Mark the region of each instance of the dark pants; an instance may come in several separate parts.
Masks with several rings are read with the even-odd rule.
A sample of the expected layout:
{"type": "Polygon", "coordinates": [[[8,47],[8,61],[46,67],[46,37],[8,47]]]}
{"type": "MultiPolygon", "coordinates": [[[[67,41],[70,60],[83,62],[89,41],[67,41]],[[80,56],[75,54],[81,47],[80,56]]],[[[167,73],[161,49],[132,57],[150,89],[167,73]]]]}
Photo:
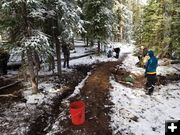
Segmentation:
{"type": "Polygon", "coordinates": [[[69,66],[69,62],[70,54],[68,53],[66,54],[64,54],[64,63],[63,67],[65,68],[67,64],[67,68],[71,68],[69,66]]]}
{"type": "Polygon", "coordinates": [[[114,51],[116,54],[115,58],[119,59],[117,58],[119,58],[120,48],[114,48],[114,51]]]}
{"type": "Polygon", "coordinates": [[[0,54],[0,75],[6,75],[7,73],[7,65],[10,55],[7,53],[4,53],[0,54]]]}
{"type": "Polygon", "coordinates": [[[151,95],[153,92],[155,86],[156,80],[156,74],[147,74],[146,76],[147,78],[146,89],[149,95],[151,95]]]}

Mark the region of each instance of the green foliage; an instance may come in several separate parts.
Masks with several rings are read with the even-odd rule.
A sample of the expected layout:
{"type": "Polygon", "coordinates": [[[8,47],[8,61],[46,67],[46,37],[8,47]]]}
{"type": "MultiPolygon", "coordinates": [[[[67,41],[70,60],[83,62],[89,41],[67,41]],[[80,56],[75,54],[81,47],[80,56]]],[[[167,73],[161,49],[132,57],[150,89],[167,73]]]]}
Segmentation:
{"type": "Polygon", "coordinates": [[[180,22],[179,24],[180,16],[180,11],[179,9],[180,5],[180,1],[170,0],[156,1],[158,0],[150,0],[148,5],[144,7],[144,12],[140,26],[136,28],[136,40],[138,45],[143,45],[147,47],[152,49],[152,48],[157,51],[158,49],[159,53],[158,51],[159,55],[160,53],[165,55],[167,53],[171,54],[175,50],[178,54],[180,51],[180,36],[179,38],[180,30],[180,22]]]}
{"type": "Polygon", "coordinates": [[[112,7],[113,5],[112,0],[86,0],[84,4],[84,10],[83,8],[84,14],[84,16],[87,23],[86,24],[87,37],[91,38],[89,39],[94,39],[102,42],[107,40],[110,35],[111,37],[112,31],[112,26],[113,20],[112,7]]]}
{"type": "Polygon", "coordinates": [[[84,21],[80,18],[81,12],[82,12],[80,7],[77,5],[76,1],[72,0],[64,0],[62,1],[58,1],[56,6],[57,6],[56,14],[58,15],[57,17],[58,21],[58,25],[59,35],[60,36],[67,42],[73,38],[75,34],[75,33],[79,33],[77,34],[84,32],[84,29],[82,25],[83,25],[84,21]]]}
{"type": "Polygon", "coordinates": [[[173,0],[173,6],[172,6],[173,8],[171,12],[172,16],[171,31],[171,35],[172,49],[175,50],[176,50],[177,54],[179,57],[180,59],[180,1],[177,1],[173,0]]]}
{"type": "Polygon", "coordinates": [[[28,49],[37,51],[39,55],[44,61],[44,56],[47,55],[47,56],[53,52],[53,51],[50,46],[49,37],[48,35],[42,32],[42,28],[40,26],[44,21],[46,12],[43,7],[42,2],[41,0],[39,1],[34,0],[32,1],[26,1],[22,0],[14,1],[3,0],[0,6],[1,19],[0,20],[0,31],[3,32],[5,31],[6,39],[6,43],[3,47],[14,51],[13,53],[17,52],[17,51],[21,53],[26,52],[28,49]]]}

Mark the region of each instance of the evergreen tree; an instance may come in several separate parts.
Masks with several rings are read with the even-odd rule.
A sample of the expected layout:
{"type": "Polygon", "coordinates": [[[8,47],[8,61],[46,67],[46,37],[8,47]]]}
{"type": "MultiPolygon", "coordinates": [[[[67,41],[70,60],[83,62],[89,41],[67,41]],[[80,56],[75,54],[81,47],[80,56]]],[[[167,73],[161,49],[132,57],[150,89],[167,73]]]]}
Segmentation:
{"type": "Polygon", "coordinates": [[[141,24],[136,30],[136,38],[137,44],[146,46],[147,47],[156,50],[160,57],[169,56],[175,51],[178,53],[179,51],[179,24],[179,5],[178,1],[164,0],[150,0],[148,5],[146,7],[145,5],[144,13],[141,24]]]}
{"type": "Polygon", "coordinates": [[[83,28],[82,26],[83,22],[80,18],[81,8],[78,7],[76,1],[72,0],[60,0],[62,1],[56,0],[49,0],[44,2],[46,5],[47,10],[53,11],[55,13],[50,20],[46,20],[49,22],[48,29],[52,29],[53,30],[50,32],[48,32],[52,35],[53,39],[52,39],[55,44],[56,48],[57,65],[58,75],[59,77],[61,74],[61,44],[69,42],[71,42],[76,32],[79,33],[85,30],[83,28]],[[60,40],[61,38],[61,42],[60,40]]]}
{"type": "Polygon", "coordinates": [[[45,10],[43,10],[43,7],[41,1],[33,0],[29,1],[25,0],[18,0],[14,1],[8,0],[2,0],[1,5],[0,4],[1,9],[2,17],[0,22],[1,28],[7,31],[9,36],[8,38],[9,44],[10,42],[12,48],[17,48],[26,54],[27,62],[30,78],[31,78],[32,90],[33,93],[37,93],[38,91],[37,75],[39,68],[39,56],[37,55],[46,55],[51,52],[50,46],[49,43],[48,36],[42,32],[39,26],[39,22],[43,21],[45,17],[45,10]]]}
{"type": "MultiPolygon", "coordinates": [[[[10,44],[13,44],[12,48],[19,47],[23,52],[27,53],[27,59],[32,61],[32,57],[39,55],[43,58],[47,58],[47,53],[52,55],[52,51],[54,48],[54,43],[56,48],[57,66],[58,74],[60,77],[61,71],[61,47],[60,43],[59,38],[68,43],[73,37],[75,32],[80,32],[84,30],[82,26],[83,22],[80,18],[79,13],[81,13],[81,9],[77,5],[76,1],[72,0],[41,0],[18,0],[14,1],[8,0],[3,0],[0,4],[2,16],[0,23],[1,29],[3,29],[9,33],[9,38],[8,40],[10,44]]],[[[36,60],[30,64],[30,62],[28,62],[29,67],[29,71],[33,72],[36,66],[33,63],[36,63],[36,60]]],[[[33,81],[33,87],[35,87],[33,92],[36,93],[38,87],[37,85],[37,81],[33,81]]],[[[37,80],[35,73],[31,73],[33,80],[37,80]]]]}
{"type": "Polygon", "coordinates": [[[113,8],[113,12],[116,19],[116,21],[114,21],[113,30],[116,42],[117,41],[121,41],[121,42],[123,41],[130,42],[130,41],[132,37],[133,20],[133,14],[131,10],[131,3],[127,3],[126,1],[115,0],[113,8]]]}
{"type": "Polygon", "coordinates": [[[84,6],[84,10],[85,21],[87,21],[86,27],[87,35],[87,36],[91,41],[96,40],[98,43],[98,55],[100,52],[100,43],[105,43],[110,36],[111,36],[112,32],[112,27],[113,19],[112,8],[113,4],[112,0],[86,0],[84,6]]]}
{"type": "Polygon", "coordinates": [[[137,32],[140,32],[136,34],[139,39],[138,41],[137,39],[137,44],[142,45],[149,48],[159,49],[161,45],[161,47],[166,45],[167,44],[163,43],[165,39],[164,40],[165,24],[163,9],[164,8],[162,3],[160,1],[152,0],[151,0],[147,6],[145,6],[144,13],[142,17],[142,22],[140,23],[141,25],[142,26],[138,27],[137,32]]]}
{"type": "Polygon", "coordinates": [[[180,22],[179,24],[180,20],[180,1],[178,0],[172,0],[172,8],[171,13],[172,17],[171,30],[171,43],[172,51],[177,53],[177,57],[179,57],[180,59],[180,22]]]}

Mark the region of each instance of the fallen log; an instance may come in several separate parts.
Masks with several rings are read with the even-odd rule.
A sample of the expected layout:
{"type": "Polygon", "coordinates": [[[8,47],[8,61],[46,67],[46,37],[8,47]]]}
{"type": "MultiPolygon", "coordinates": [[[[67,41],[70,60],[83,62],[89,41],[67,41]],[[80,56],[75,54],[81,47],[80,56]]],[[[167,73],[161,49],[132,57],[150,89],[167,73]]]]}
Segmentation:
{"type": "MultiPolygon", "coordinates": [[[[12,69],[15,70],[20,68],[22,64],[21,61],[17,61],[19,62],[9,62],[7,65],[7,69],[12,70],[12,69]]],[[[70,57],[70,60],[72,60],[84,57],[93,55],[96,53],[94,52],[89,52],[89,53],[82,55],[78,56],[70,57]]],[[[60,59],[63,61],[64,61],[64,58],[60,59]]],[[[57,61],[57,59],[54,60],[57,61]]]]}
{"type": "Polygon", "coordinates": [[[20,81],[17,81],[8,85],[0,87],[0,91],[4,89],[6,89],[15,85],[21,82],[22,82],[22,80],[18,80],[20,81]]]}
{"type": "Polygon", "coordinates": [[[11,70],[15,70],[20,68],[22,64],[20,63],[22,62],[16,62],[12,63],[14,62],[9,62],[7,65],[7,69],[11,70]]]}
{"type": "Polygon", "coordinates": [[[175,66],[172,67],[174,68],[179,71],[180,71],[180,66],[179,68],[175,66]]]}
{"type": "Polygon", "coordinates": [[[180,62],[180,60],[171,60],[171,64],[179,64],[180,62]]]}
{"type": "Polygon", "coordinates": [[[160,63],[161,66],[166,66],[172,64],[179,64],[180,62],[180,60],[175,60],[167,59],[163,59],[163,62],[160,63]]]}
{"type": "Polygon", "coordinates": [[[0,97],[13,97],[17,98],[18,96],[11,94],[3,94],[5,95],[0,95],[0,97]]]}

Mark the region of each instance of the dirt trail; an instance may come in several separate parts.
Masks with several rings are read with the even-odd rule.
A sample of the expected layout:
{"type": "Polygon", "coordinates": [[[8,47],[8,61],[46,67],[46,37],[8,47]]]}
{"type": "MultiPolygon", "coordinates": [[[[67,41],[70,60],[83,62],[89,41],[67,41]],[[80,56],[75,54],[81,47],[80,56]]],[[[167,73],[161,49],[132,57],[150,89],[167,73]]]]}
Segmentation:
{"type": "Polygon", "coordinates": [[[98,65],[96,69],[88,79],[86,83],[86,84],[81,91],[81,96],[82,94],[86,105],[86,110],[87,108],[86,115],[87,119],[86,120],[86,125],[87,133],[91,134],[92,133],[107,135],[111,134],[113,132],[109,128],[110,117],[108,115],[110,111],[110,108],[108,107],[111,103],[109,101],[109,89],[111,86],[109,82],[109,78],[111,74],[111,70],[113,66],[114,67],[119,63],[117,62],[110,62],[106,63],[102,63],[98,65]]]}
{"type": "MultiPolygon", "coordinates": [[[[126,56],[126,53],[125,55],[121,57],[122,58],[115,62],[107,62],[101,63],[96,65],[95,69],[91,72],[91,74],[86,81],[84,86],[81,90],[80,96],[79,99],[84,100],[86,107],[86,113],[85,115],[86,119],[85,123],[81,126],[73,126],[71,123],[70,118],[68,121],[68,119],[61,121],[60,122],[63,129],[68,129],[60,132],[62,133],[57,133],[63,135],[65,134],[70,135],[72,134],[77,135],[81,134],[82,135],[111,135],[112,131],[109,126],[110,122],[110,116],[109,116],[112,103],[110,102],[109,98],[110,98],[109,94],[109,90],[111,86],[109,82],[109,77],[110,77],[112,73],[112,69],[113,69],[118,65],[120,65],[126,56]]],[[[77,97],[76,97],[72,100],[76,100],[79,98],[77,97]]]]}

